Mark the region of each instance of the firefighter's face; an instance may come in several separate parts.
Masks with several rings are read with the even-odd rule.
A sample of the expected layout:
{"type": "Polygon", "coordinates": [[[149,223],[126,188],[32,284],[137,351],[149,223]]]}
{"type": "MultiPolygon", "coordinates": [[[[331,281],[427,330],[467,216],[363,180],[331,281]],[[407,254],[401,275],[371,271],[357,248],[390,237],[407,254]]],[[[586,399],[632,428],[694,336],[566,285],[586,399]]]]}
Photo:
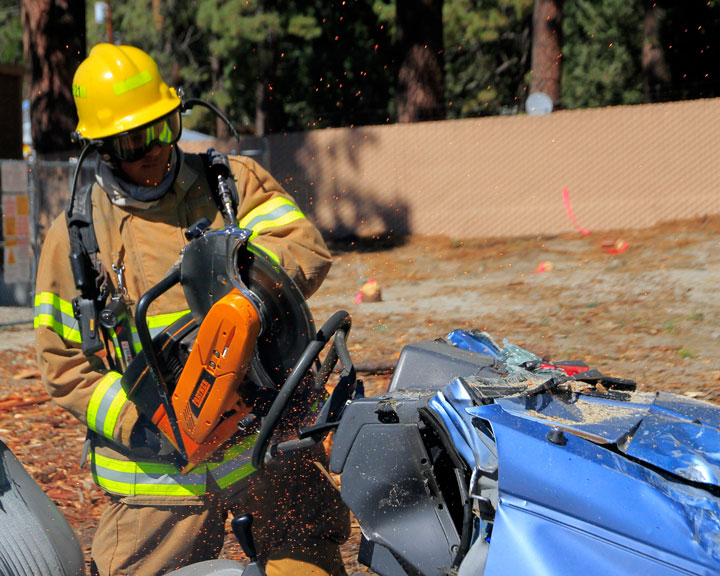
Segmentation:
{"type": "Polygon", "coordinates": [[[143,157],[136,161],[132,162],[120,162],[120,167],[130,181],[136,184],[147,187],[156,186],[170,169],[170,158],[172,146],[156,143],[147,152],[143,157]]]}

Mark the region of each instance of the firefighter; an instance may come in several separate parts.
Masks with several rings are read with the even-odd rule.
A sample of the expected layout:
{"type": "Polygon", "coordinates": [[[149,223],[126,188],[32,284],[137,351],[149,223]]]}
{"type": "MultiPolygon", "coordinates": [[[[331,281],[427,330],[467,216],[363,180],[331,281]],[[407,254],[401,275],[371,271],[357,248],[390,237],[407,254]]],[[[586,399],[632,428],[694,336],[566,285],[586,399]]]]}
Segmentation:
{"type": "MultiPolygon", "coordinates": [[[[183,475],[170,455],[169,442],[127,397],[120,372],[109,367],[114,345],[83,354],[83,337],[88,338],[70,259],[70,236],[64,215],[54,220],[43,245],[37,276],[35,306],[36,348],[44,382],[53,399],[89,427],[89,461],[95,482],[109,495],[109,504],[101,516],[92,546],[92,573],[103,575],[155,575],[220,555],[228,515],[249,512],[254,515],[253,536],[268,574],[345,574],[338,547],[349,536],[349,517],[337,491],[315,462],[319,454],[298,451],[274,460],[260,472],[249,463],[252,440],[239,441],[216,458],[183,475]]],[[[180,98],[163,80],[152,57],[135,47],[98,44],[78,67],[73,80],[73,92],[79,120],[77,130],[83,138],[102,141],[91,196],[98,279],[132,311],[143,293],[163,279],[186,243],[183,231],[204,216],[217,228],[223,227],[223,218],[214,202],[200,155],[186,154],[177,146],[181,131],[180,98]]],[[[331,256],[319,232],[267,171],[247,156],[228,157],[238,193],[237,222],[252,231],[251,244],[282,266],[308,298],[319,286],[331,265],[331,256]]],[[[175,286],[152,303],[147,323],[155,334],[188,311],[181,286],[175,286]]]]}

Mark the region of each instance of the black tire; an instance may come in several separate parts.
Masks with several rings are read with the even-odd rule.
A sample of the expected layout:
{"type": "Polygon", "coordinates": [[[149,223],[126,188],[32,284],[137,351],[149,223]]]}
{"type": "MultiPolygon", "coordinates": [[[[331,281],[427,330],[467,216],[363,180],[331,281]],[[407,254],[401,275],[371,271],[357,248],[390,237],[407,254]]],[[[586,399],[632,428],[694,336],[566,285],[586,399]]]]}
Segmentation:
{"type": "Polygon", "coordinates": [[[0,440],[0,576],[80,576],[86,573],[81,549],[71,528],[56,506],[35,482],[5,444],[0,440]]]}

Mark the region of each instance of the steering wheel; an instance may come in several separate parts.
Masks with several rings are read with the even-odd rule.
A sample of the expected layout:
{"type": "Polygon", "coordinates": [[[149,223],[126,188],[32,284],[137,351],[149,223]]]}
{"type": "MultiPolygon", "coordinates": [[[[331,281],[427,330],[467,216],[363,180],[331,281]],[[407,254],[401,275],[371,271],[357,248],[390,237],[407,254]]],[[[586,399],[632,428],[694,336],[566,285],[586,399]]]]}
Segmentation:
{"type": "MultiPolygon", "coordinates": [[[[343,368],[339,381],[323,409],[322,422],[316,424],[315,429],[327,432],[329,425],[338,421],[346,402],[352,395],[355,385],[355,371],[345,342],[351,326],[351,318],[348,312],[341,310],[332,315],[315,335],[297,361],[290,375],[282,386],[262,422],[252,453],[252,464],[257,470],[264,466],[270,441],[282,418],[283,414],[298,386],[305,378],[325,346],[333,339],[332,346],[322,363],[316,377],[316,384],[323,386],[336,366],[339,359],[343,368]]],[[[312,439],[309,444],[314,444],[316,440],[312,439]]]]}

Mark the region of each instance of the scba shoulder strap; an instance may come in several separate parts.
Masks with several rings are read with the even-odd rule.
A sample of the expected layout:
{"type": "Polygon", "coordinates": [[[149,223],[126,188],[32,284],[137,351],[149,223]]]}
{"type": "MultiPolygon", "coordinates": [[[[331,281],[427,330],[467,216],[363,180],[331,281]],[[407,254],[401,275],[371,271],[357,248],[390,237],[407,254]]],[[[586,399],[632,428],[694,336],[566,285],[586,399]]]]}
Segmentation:
{"type": "Polygon", "coordinates": [[[70,243],[70,264],[76,288],[80,291],[80,295],[72,301],[74,317],[78,320],[81,334],[82,350],[85,355],[91,355],[101,350],[104,346],[98,324],[98,315],[108,296],[106,276],[97,256],[99,250],[92,220],[92,183],[81,187],[75,196],[69,201],[65,211],[70,243]]]}

